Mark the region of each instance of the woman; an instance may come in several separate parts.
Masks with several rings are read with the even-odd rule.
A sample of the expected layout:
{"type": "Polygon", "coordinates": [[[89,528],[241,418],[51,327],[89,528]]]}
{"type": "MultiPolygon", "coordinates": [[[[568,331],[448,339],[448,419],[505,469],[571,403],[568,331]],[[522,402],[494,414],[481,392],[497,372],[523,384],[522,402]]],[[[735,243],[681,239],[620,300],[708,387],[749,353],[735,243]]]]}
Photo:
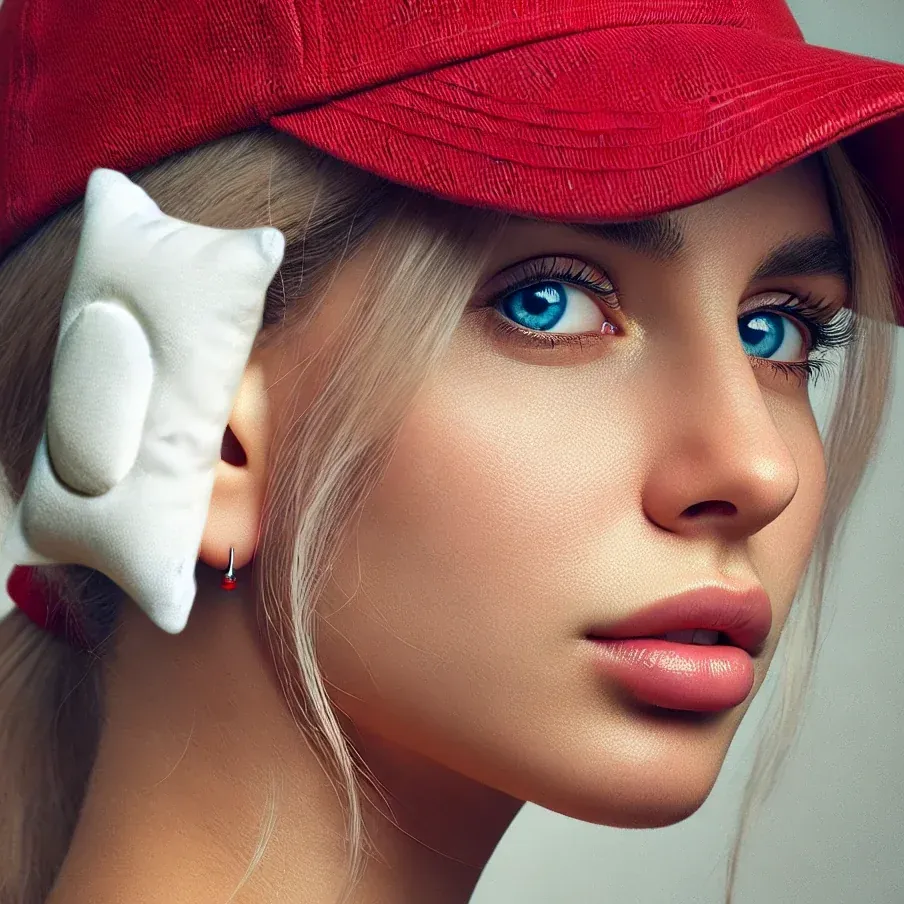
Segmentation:
{"type": "Polygon", "coordinates": [[[884,407],[897,291],[890,274],[904,203],[893,165],[903,136],[904,68],[807,46],[780,0],[649,4],[269,3],[180,1],[151,14],[116,0],[74,12],[58,0],[6,0],[0,11],[0,57],[12,61],[0,94],[9,155],[2,166],[0,454],[13,499],[21,497],[43,428],[62,297],[69,277],[87,174],[100,165],[126,171],[173,217],[223,228],[276,225],[288,242],[227,428],[199,559],[197,595],[187,629],[174,637],[158,631],[102,574],[73,566],[43,569],[19,603],[41,622],[54,594],[86,643],[40,630],[21,612],[2,623],[0,673],[2,785],[0,901],[61,904],[127,900],[465,902],[500,836],[526,800],[599,825],[646,827],[673,825],[701,807],[787,624],[786,709],[754,778],[766,778],[805,688],[831,540],[872,450],[884,407]],[[808,401],[807,381],[845,347],[841,402],[824,450],[808,401]],[[816,593],[788,616],[812,560],[816,593]],[[224,595],[216,571],[235,565],[237,591],[224,595]]]}

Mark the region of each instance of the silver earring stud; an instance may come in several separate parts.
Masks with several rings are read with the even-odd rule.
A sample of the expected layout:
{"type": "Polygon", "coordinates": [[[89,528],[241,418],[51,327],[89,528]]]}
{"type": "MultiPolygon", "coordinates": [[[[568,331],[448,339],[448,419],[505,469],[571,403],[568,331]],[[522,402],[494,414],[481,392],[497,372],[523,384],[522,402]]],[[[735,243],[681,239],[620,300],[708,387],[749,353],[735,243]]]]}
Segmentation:
{"type": "Polygon", "coordinates": [[[235,589],[237,584],[234,567],[234,548],[230,547],[228,567],[221,579],[221,588],[227,591],[231,591],[235,589]]]}

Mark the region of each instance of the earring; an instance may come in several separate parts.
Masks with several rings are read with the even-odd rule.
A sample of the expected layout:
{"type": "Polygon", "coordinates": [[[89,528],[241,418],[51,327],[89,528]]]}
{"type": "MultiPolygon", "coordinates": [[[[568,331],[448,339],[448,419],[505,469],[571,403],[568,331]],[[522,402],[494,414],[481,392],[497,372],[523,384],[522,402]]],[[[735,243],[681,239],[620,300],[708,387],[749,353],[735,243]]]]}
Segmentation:
{"type": "Polygon", "coordinates": [[[234,548],[230,548],[228,569],[226,571],[223,575],[221,581],[221,589],[228,591],[233,591],[236,587],[237,581],[235,576],[234,563],[234,548]]]}

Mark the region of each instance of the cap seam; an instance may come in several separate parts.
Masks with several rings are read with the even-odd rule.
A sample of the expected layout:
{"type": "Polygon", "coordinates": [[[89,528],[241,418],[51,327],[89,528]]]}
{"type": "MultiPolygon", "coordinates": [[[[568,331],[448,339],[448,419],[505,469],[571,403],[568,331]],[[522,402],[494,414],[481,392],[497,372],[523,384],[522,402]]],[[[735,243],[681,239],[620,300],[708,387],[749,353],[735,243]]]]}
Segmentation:
{"type": "MultiPolygon", "coordinates": [[[[385,120],[370,116],[363,112],[342,107],[341,112],[391,129],[397,133],[443,145],[468,154],[481,155],[479,150],[466,148],[448,141],[439,140],[435,137],[409,131],[385,120]]],[[[889,119],[904,114],[904,95],[893,113],[886,110],[865,120],[858,118],[856,125],[848,125],[836,130],[835,134],[842,136],[854,129],[859,131],[883,119],[889,119]]],[[[550,171],[565,170],[590,173],[594,170],[575,167],[549,166],[527,163],[490,154],[489,158],[500,162],[530,169],[550,171]]],[[[833,90],[820,98],[820,103],[853,86],[859,87],[890,75],[886,73],[852,83],[848,83],[833,90]]],[[[658,170],[697,155],[690,152],[662,163],[644,167],[633,165],[629,169],[658,170]]],[[[747,134],[765,127],[780,117],[776,116],[768,119],[759,121],[740,134],[747,134]]],[[[710,150],[738,139],[736,134],[708,146],[697,154],[710,150]]],[[[721,119],[706,128],[710,130],[724,125],[727,120],[721,119]]],[[[811,101],[805,101],[790,109],[796,110],[807,105],[811,101]]],[[[608,170],[627,171],[629,168],[611,166],[608,170]]],[[[449,122],[438,117],[430,117],[442,122],[449,122]]],[[[790,111],[786,108],[781,115],[785,116],[790,111]]],[[[681,138],[662,143],[660,147],[681,138]]],[[[544,147],[535,142],[535,146],[544,147]]]]}
{"type": "MultiPolygon", "coordinates": [[[[690,106],[708,104],[710,110],[719,106],[729,106],[740,97],[761,94],[763,84],[771,90],[780,85],[785,87],[817,75],[823,79],[827,75],[831,76],[840,71],[846,71],[844,64],[840,62],[829,69],[815,66],[796,72],[787,79],[778,81],[771,77],[765,76],[686,101],[684,110],[678,106],[660,109],[606,109],[614,114],[644,117],[656,117],[685,114],[690,106]],[[744,90],[753,85],[762,86],[752,91],[744,90]]],[[[584,116],[598,111],[586,108],[576,109],[553,107],[526,101],[520,102],[515,98],[499,98],[445,81],[441,83],[467,96],[479,99],[486,98],[496,104],[495,108],[485,107],[472,107],[456,100],[430,93],[415,84],[399,83],[395,89],[438,104],[508,122],[520,123],[525,121],[539,129],[569,128],[573,131],[585,131],[568,126],[540,125],[518,117],[500,115],[500,106],[513,107],[522,107],[527,111],[541,111],[551,115],[584,116]]],[[[344,98],[335,102],[338,106],[344,104],[350,98],[344,98]]],[[[883,67],[876,75],[888,74],[883,67]]],[[[388,99],[387,104],[403,107],[388,99]]]]}
{"type": "MultiPolygon", "coordinates": [[[[571,128],[566,126],[540,125],[518,117],[500,115],[497,110],[477,109],[466,106],[461,103],[421,92],[406,85],[404,90],[419,97],[427,98],[437,103],[507,122],[521,123],[526,122],[539,129],[571,128]]],[[[616,110],[609,107],[604,108],[609,112],[620,115],[640,116],[649,118],[676,115],[699,115],[687,109],[692,106],[697,107],[706,102],[706,97],[687,102],[685,109],[673,108],[657,110],[623,109],[616,110]]],[[[534,104],[523,103],[525,110],[540,110],[552,115],[585,116],[599,111],[585,109],[579,110],[571,110],[534,104]]],[[[572,129],[573,131],[584,132],[593,130],[572,129]]],[[[401,107],[389,100],[385,103],[401,107]]]]}
{"type": "MultiPolygon", "coordinates": [[[[490,112],[483,110],[475,111],[469,108],[454,105],[456,109],[465,110],[502,123],[529,124],[539,132],[568,131],[580,135],[599,134],[599,130],[575,129],[569,126],[541,125],[524,120],[505,116],[498,112],[490,112]]],[[[695,125],[702,124],[708,111],[702,109],[703,103],[698,101],[693,104],[694,109],[667,111],[609,111],[616,113],[661,120],[666,117],[671,116],[685,120],[693,120],[695,125]]],[[[439,122],[450,124],[449,120],[425,110],[413,110],[391,101],[384,102],[386,106],[414,113],[439,122]]],[[[661,127],[657,125],[638,125],[634,126],[624,126],[607,131],[614,132],[638,132],[653,131],[661,127]]],[[[536,146],[562,149],[560,145],[532,142],[536,146]]],[[[692,130],[679,137],[694,133],[692,130]]],[[[384,122],[374,117],[373,121],[384,122]]],[[[386,123],[392,127],[392,123],[386,123]]]]}
{"type": "MultiPolygon", "coordinates": [[[[595,25],[561,32],[553,36],[532,37],[501,47],[495,48],[469,56],[445,60],[428,67],[386,76],[379,81],[362,86],[349,87],[334,94],[311,102],[317,105],[330,103],[368,93],[419,78],[433,78],[442,83],[449,84],[438,76],[459,66],[512,52],[522,48],[538,44],[552,43],[590,33],[634,29],[651,30],[661,28],[692,28],[729,29],[755,35],[761,34],[751,27],[740,24],[676,21],[664,21],[644,24],[629,24],[595,25]]],[[[764,34],[767,39],[794,47],[802,45],[813,47],[800,38],[764,34]]],[[[367,68],[367,64],[362,63],[352,68],[334,69],[324,75],[328,77],[335,75],[346,76],[367,68]]],[[[416,45],[414,49],[432,46],[428,43],[416,45]]],[[[446,39],[435,39],[433,44],[446,39]]],[[[488,31],[491,25],[479,31],[488,31]]],[[[285,111],[271,114],[283,115],[285,111]]],[[[406,48],[406,54],[413,48],[406,48]]],[[[845,53],[842,51],[831,51],[835,53],[845,53]]],[[[874,61],[881,64],[886,61],[874,61]]],[[[551,18],[545,15],[544,20],[551,18]]]]}

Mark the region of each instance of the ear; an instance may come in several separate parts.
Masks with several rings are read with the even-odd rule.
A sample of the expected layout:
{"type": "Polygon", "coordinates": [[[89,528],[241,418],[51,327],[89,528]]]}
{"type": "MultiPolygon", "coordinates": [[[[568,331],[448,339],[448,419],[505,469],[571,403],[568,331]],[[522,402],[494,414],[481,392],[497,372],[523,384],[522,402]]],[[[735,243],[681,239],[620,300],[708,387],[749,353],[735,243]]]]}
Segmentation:
{"type": "Polygon", "coordinates": [[[236,570],[247,566],[254,557],[258,539],[269,463],[271,415],[265,369],[253,354],[244,373],[222,445],[221,459],[216,468],[215,480],[208,517],[199,553],[200,560],[214,569],[225,570],[228,566],[230,546],[235,549],[234,566],[236,570]]]}

